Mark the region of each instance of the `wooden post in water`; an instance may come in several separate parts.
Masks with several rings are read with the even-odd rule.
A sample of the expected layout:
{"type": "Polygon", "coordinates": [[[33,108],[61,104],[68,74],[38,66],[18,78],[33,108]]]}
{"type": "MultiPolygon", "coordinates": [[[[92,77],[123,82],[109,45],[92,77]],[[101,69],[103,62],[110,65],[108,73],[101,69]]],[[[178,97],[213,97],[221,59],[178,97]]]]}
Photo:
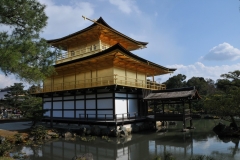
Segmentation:
{"type": "Polygon", "coordinates": [[[190,127],[191,129],[195,127],[193,127],[192,114],[192,110],[191,101],[189,101],[189,103],[190,115],[191,119],[190,120],[190,127]]]}
{"type": "Polygon", "coordinates": [[[157,128],[156,121],[156,103],[154,99],[154,117],[155,125],[154,123],[155,130],[157,128]]]}

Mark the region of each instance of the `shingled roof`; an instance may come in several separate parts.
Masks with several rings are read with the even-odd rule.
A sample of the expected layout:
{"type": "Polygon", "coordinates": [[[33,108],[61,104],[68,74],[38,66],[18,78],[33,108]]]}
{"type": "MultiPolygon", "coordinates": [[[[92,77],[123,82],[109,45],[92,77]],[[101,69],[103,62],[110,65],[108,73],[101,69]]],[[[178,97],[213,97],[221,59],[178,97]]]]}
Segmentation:
{"type": "Polygon", "coordinates": [[[104,21],[102,17],[100,17],[97,21],[96,19],[96,23],[94,23],[86,28],[81,30],[74,33],[61,38],[49,40],[46,41],[49,43],[55,43],[69,38],[85,32],[92,29],[94,27],[98,25],[98,24],[103,26],[109,29],[113,32],[137,44],[145,46],[149,43],[147,42],[143,42],[135,40],[129,37],[114,29],[104,21]]]}
{"type": "Polygon", "coordinates": [[[196,91],[195,87],[188,87],[186,88],[171,89],[163,90],[152,91],[148,96],[143,99],[148,101],[152,100],[167,101],[174,101],[191,100],[196,100],[201,99],[200,94],[199,96],[197,89],[196,91]]]}
{"type": "Polygon", "coordinates": [[[77,59],[54,65],[56,67],[58,67],[70,64],[81,61],[87,60],[101,56],[109,53],[115,50],[118,50],[130,57],[142,62],[146,64],[151,65],[155,67],[160,68],[166,70],[170,72],[172,72],[176,70],[175,68],[168,68],[157,64],[142,58],[138,56],[127,50],[119,44],[117,44],[107,49],[92,55],[77,59]]]}

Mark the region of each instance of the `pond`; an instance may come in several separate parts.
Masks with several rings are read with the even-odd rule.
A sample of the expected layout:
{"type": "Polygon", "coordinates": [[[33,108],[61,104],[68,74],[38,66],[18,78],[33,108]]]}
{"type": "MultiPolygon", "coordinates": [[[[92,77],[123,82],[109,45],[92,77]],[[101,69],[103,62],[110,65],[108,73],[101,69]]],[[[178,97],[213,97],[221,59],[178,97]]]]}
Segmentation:
{"type": "Polygon", "coordinates": [[[71,160],[73,156],[85,153],[92,153],[95,160],[152,160],[156,156],[162,156],[166,153],[172,153],[177,160],[185,160],[194,155],[208,155],[218,160],[240,160],[240,151],[238,147],[239,139],[231,138],[220,140],[212,130],[215,125],[219,123],[219,120],[198,119],[193,121],[195,128],[186,132],[181,132],[182,126],[182,122],[177,122],[177,125],[169,125],[166,132],[144,132],[132,135],[126,138],[116,138],[110,137],[111,141],[109,142],[98,137],[95,141],[87,142],[82,141],[79,139],[75,140],[71,139],[70,140],[62,139],[55,140],[36,147],[19,146],[17,150],[28,154],[28,159],[35,160],[71,160]]]}

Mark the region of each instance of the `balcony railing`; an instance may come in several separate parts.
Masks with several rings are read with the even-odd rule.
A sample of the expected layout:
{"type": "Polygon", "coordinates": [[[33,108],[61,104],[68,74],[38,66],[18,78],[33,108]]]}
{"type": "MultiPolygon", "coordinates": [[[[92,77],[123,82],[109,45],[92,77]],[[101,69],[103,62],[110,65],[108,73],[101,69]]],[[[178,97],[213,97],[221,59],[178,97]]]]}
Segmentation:
{"type": "Polygon", "coordinates": [[[42,87],[34,87],[36,88],[32,89],[32,93],[40,93],[51,92],[60,91],[77,89],[81,89],[88,88],[105,86],[114,85],[119,85],[133,87],[146,89],[157,90],[161,90],[166,89],[166,85],[164,84],[160,84],[154,81],[147,80],[143,80],[125,77],[124,76],[112,75],[114,76],[109,76],[93,78],[89,79],[73,81],[70,82],[58,83],[53,84],[45,85],[42,87]]]}
{"type": "Polygon", "coordinates": [[[69,53],[67,52],[62,55],[59,57],[58,58],[55,63],[57,64],[69,61],[80,58],[88,56],[101,51],[99,48],[98,50],[90,51],[84,51],[78,50],[74,51],[74,55],[69,55],[69,53]]]}
{"type": "Polygon", "coordinates": [[[55,63],[57,64],[69,61],[80,58],[84,57],[97,53],[106,49],[110,47],[109,46],[105,44],[103,44],[103,46],[98,45],[100,44],[94,44],[96,45],[91,45],[86,47],[86,48],[77,49],[67,52],[63,53],[62,55],[58,57],[55,63]]]}

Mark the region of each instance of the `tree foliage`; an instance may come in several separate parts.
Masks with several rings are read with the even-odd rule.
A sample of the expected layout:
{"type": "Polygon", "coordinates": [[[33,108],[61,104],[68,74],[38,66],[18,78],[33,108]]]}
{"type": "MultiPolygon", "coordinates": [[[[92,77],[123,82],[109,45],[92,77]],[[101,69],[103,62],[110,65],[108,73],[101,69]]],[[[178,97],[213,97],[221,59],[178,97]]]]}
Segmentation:
{"type": "Polygon", "coordinates": [[[5,105],[6,103],[9,108],[19,109],[23,113],[24,117],[29,119],[32,120],[33,124],[33,125],[43,117],[43,114],[47,111],[42,109],[42,98],[40,97],[36,97],[31,95],[29,91],[30,91],[31,87],[30,86],[29,90],[24,90],[24,87],[22,83],[14,83],[14,85],[9,87],[9,90],[5,96],[5,105]]]}
{"type": "Polygon", "coordinates": [[[42,119],[43,115],[46,111],[47,110],[43,110],[42,107],[43,103],[42,102],[42,98],[38,97],[31,96],[31,95],[27,93],[24,98],[24,100],[21,104],[20,109],[24,114],[24,117],[29,119],[32,120],[33,124],[32,123],[33,127],[36,123],[38,121],[42,119]]]}
{"type": "Polygon", "coordinates": [[[228,92],[224,92],[218,91],[218,92],[207,97],[206,102],[207,106],[208,104],[208,109],[210,112],[215,114],[219,116],[240,116],[240,88],[232,90],[231,90],[228,92]]]}
{"type": "Polygon", "coordinates": [[[219,79],[216,84],[218,91],[210,95],[206,98],[205,103],[206,109],[210,112],[222,117],[226,117],[224,116],[230,117],[231,122],[236,126],[237,126],[237,124],[235,120],[236,117],[240,117],[240,72],[238,69],[237,71],[231,72],[225,73],[227,74],[222,74],[221,77],[225,79],[219,79]]]}
{"type": "Polygon", "coordinates": [[[24,87],[22,83],[14,83],[14,85],[9,87],[9,91],[4,95],[5,99],[5,102],[6,106],[10,107],[11,108],[19,108],[23,100],[26,93],[26,91],[24,91],[24,87]]]}
{"type": "Polygon", "coordinates": [[[6,75],[14,74],[18,78],[25,81],[30,82],[38,82],[54,73],[54,69],[52,66],[56,58],[60,53],[60,51],[52,49],[43,38],[39,37],[42,30],[47,24],[47,17],[44,11],[45,7],[46,6],[41,4],[35,0],[0,0],[0,25],[1,25],[8,29],[4,30],[6,31],[0,30],[0,70],[6,75]]]}
{"type": "Polygon", "coordinates": [[[163,83],[166,84],[167,89],[180,88],[184,87],[186,86],[186,82],[185,79],[186,81],[186,76],[181,74],[179,74],[170,78],[165,82],[163,83]]]}

